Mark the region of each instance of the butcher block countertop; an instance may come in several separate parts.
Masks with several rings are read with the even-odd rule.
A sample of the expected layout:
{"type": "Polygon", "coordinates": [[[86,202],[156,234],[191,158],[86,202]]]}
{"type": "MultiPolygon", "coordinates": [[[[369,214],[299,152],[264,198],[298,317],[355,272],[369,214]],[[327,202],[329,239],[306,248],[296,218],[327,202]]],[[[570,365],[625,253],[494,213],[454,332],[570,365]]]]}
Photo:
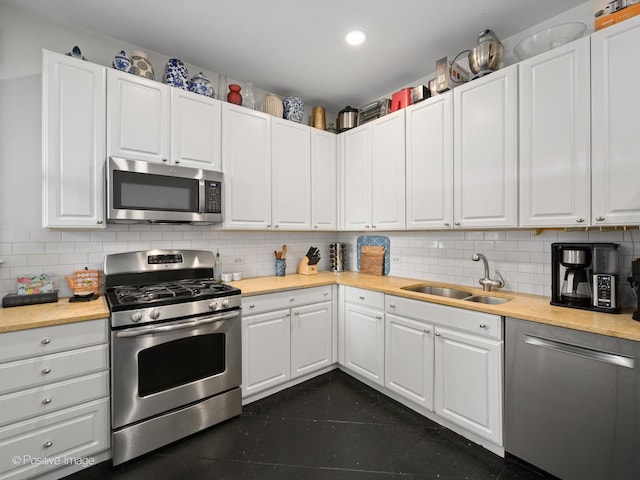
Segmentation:
{"type": "Polygon", "coordinates": [[[342,273],[320,272],[316,275],[307,276],[295,274],[279,277],[274,276],[253,278],[229,283],[242,290],[243,296],[255,295],[293,289],[306,288],[337,283],[344,285],[382,292],[387,294],[445,305],[543,323],[583,331],[637,341],[640,341],[640,323],[632,319],[633,309],[629,309],[620,314],[609,314],[550,305],[547,297],[496,290],[487,293],[478,288],[390,276],[380,276],[346,272],[342,273]],[[510,299],[507,303],[493,305],[476,303],[404,290],[401,288],[412,285],[432,285],[463,289],[471,292],[475,295],[488,295],[510,299]]]}
{"type": "MultiPolygon", "coordinates": [[[[488,295],[478,288],[390,276],[380,276],[347,272],[342,273],[320,272],[309,276],[294,274],[283,276],[257,277],[229,283],[241,289],[243,296],[247,296],[328,285],[339,284],[377,291],[392,295],[461,308],[538,322],[578,330],[636,341],[640,341],[640,323],[632,319],[633,308],[619,314],[609,314],[561,307],[551,306],[547,297],[495,290],[488,294],[492,296],[508,298],[508,302],[498,305],[476,303],[404,290],[401,288],[414,285],[432,285],[463,289],[478,295],[488,295]]],[[[109,317],[109,312],[105,298],[102,296],[96,301],[71,303],[66,298],[54,303],[6,308],[0,308],[0,333],[109,317]]]]}
{"type": "Polygon", "coordinates": [[[63,324],[109,317],[109,310],[104,295],[93,301],[69,303],[69,298],[61,298],[58,302],[16,307],[0,308],[0,333],[63,324]]]}

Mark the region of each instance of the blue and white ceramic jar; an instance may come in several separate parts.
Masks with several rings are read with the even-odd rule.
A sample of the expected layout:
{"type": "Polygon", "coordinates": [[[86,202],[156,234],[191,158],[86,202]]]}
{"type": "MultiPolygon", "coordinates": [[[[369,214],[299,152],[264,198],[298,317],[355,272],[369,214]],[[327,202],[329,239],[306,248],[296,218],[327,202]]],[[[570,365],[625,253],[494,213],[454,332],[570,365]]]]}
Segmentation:
{"type": "Polygon", "coordinates": [[[284,98],[283,103],[284,111],[283,116],[284,118],[298,123],[302,122],[303,117],[304,113],[304,104],[301,98],[293,96],[289,96],[284,98]]]}
{"type": "Polygon", "coordinates": [[[165,83],[171,86],[187,90],[188,88],[188,70],[182,61],[175,58],[168,59],[165,69],[165,83]]]}
{"type": "Polygon", "coordinates": [[[74,46],[71,52],[66,53],[67,56],[69,56],[83,60],[88,60],[82,55],[81,51],[78,46],[74,46]]]}
{"type": "Polygon", "coordinates": [[[124,50],[115,55],[112,65],[116,69],[128,73],[132,73],[132,62],[130,58],[126,54],[124,50]]]}
{"type": "Polygon", "coordinates": [[[210,81],[206,78],[202,72],[192,77],[189,81],[188,86],[188,90],[194,93],[210,97],[214,97],[214,90],[210,81]]]}

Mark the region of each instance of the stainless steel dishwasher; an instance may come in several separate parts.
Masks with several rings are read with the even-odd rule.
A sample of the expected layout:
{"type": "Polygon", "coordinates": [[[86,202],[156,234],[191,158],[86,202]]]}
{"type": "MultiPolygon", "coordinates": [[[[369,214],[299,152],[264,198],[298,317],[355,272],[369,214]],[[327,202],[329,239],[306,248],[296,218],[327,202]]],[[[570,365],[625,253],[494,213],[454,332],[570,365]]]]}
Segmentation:
{"type": "Polygon", "coordinates": [[[505,451],[564,480],[640,479],[640,342],[625,340],[515,319],[506,318],[505,359],[505,451]]]}

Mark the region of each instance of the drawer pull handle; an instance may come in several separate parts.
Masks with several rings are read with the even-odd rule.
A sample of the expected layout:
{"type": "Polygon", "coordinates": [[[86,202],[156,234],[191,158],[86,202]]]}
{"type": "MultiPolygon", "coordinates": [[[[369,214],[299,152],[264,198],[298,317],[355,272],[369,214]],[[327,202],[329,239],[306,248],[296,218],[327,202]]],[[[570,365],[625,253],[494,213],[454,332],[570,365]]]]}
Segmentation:
{"type": "Polygon", "coordinates": [[[52,371],[51,370],[50,368],[46,368],[41,371],[41,373],[44,375],[48,374],[52,371]]]}
{"type": "Polygon", "coordinates": [[[50,343],[51,341],[50,339],[46,338],[42,340],[41,339],[41,344],[44,345],[46,345],[50,343]]]}
{"type": "Polygon", "coordinates": [[[397,305],[393,304],[388,305],[391,307],[389,308],[396,308],[396,306],[397,305]]]}
{"type": "Polygon", "coordinates": [[[487,326],[486,324],[480,324],[479,327],[484,329],[488,327],[487,326]]]}
{"type": "Polygon", "coordinates": [[[579,218],[575,221],[578,223],[582,223],[584,222],[584,218],[579,218]]]}
{"type": "Polygon", "coordinates": [[[42,447],[46,448],[50,448],[53,444],[53,442],[49,441],[48,441],[42,445],[44,446],[42,447]]]}
{"type": "Polygon", "coordinates": [[[605,219],[606,218],[602,216],[598,216],[597,218],[596,216],[596,221],[604,221],[605,219]]]}
{"type": "Polygon", "coordinates": [[[364,296],[360,296],[358,297],[360,300],[364,300],[366,298],[364,296]]]}
{"type": "Polygon", "coordinates": [[[45,405],[46,405],[50,403],[51,403],[52,399],[50,398],[46,398],[42,400],[42,404],[45,405]]]}

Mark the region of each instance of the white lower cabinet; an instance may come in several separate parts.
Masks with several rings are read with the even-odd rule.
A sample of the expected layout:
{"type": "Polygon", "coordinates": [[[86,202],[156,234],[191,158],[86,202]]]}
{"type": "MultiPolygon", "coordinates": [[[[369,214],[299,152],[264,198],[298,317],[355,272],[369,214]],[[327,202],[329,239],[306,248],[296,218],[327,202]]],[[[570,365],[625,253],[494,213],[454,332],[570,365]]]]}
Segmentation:
{"type": "Polygon", "coordinates": [[[272,389],[289,381],[322,369],[333,363],[333,348],[334,340],[332,286],[328,286],[246,297],[242,298],[243,318],[242,341],[243,369],[242,394],[245,399],[261,392],[272,389]]]}
{"type": "Polygon", "coordinates": [[[385,386],[405,398],[429,410],[433,410],[434,339],[434,327],[424,323],[404,318],[387,313],[385,321],[385,386]]]}
{"type": "Polygon", "coordinates": [[[474,433],[499,445],[502,443],[502,342],[484,338],[443,328],[435,328],[435,410],[438,415],[474,433]]]}
{"type": "Polygon", "coordinates": [[[110,444],[109,399],[109,372],[107,318],[76,323],[4,333],[0,335],[0,464],[0,479],[23,479],[46,473],[57,479],[81,469],[83,465],[73,460],[87,460],[94,455],[106,456],[110,444]]]}

